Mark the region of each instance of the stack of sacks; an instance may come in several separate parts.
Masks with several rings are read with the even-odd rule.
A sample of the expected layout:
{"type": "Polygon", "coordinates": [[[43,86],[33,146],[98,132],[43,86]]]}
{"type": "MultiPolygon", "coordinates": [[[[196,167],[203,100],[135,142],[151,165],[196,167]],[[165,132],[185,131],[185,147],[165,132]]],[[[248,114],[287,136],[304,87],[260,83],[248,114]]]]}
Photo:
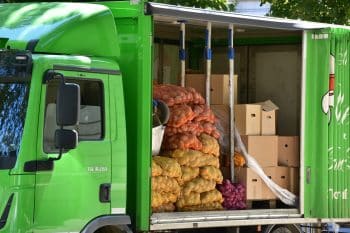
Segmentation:
{"type": "Polygon", "coordinates": [[[222,183],[223,177],[219,167],[219,162],[220,148],[217,139],[221,136],[215,126],[215,116],[209,107],[206,106],[203,97],[192,88],[187,88],[171,85],[154,85],[154,99],[158,99],[163,101],[169,106],[170,112],[170,117],[165,132],[162,148],[165,155],[176,160],[181,166],[182,176],[177,179],[181,187],[181,194],[176,203],[177,210],[181,211],[212,210],[222,209],[221,203],[224,201],[221,194],[216,188],[216,184],[222,183]]]}
{"type": "Polygon", "coordinates": [[[154,156],[152,160],[152,200],[151,204],[153,212],[170,212],[175,210],[174,203],[177,201],[181,191],[180,187],[177,181],[182,175],[181,168],[175,159],[164,157],[154,156]]]}

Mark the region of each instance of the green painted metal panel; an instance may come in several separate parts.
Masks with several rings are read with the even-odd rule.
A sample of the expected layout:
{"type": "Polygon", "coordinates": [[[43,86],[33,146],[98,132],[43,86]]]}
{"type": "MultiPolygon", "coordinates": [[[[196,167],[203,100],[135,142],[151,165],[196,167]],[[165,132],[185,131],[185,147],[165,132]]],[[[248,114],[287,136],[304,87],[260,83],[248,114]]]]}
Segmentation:
{"type": "MultiPolygon", "coordinates": [[[[331,54],[334,59],[334,64],[333,68],[335,72],[334,85],[334,95],[328,98],[334,98],[330,104],[331,110],[329,126],[329,143],[328,148],[329,158],[328,171],[329,181],[328,188],[329,218],[350,218],[350,197],[349,193],[350,189],[350,140],[349,136],[350,132],[350,119],[349,117],[350,95],[349,91],[350,87],[349,75],[350,67],[349,62],[350,40],[350,33],[348,30],[338,29],[332,29],[331,34],[331,54]]],[[[332,74],[332,62],[330,62],[330,69],[332,74]]],[[[333,91],[330,87],[330,93],[333,91]]]]}
{"type": "Polygon", "coordinates": [[[322,96],[328,91],[329,69],[330,43],[329,30],[308,31],[306,40],[307,46],[306,57],[307,61],[306,66],[306,82],[305,87],[306,91],[305,102],[305,138],[304,145],[305,163],[303,168],[305,176],[304,185],[305,185],[304,202],[304,209],[305,217],[328,217],[328,176],[326,175],[328,171],[328,116],[322,112],[322,96]]]}
{"type": "Polygon", "coordinates": [[[127,180],[127,153],[126,130],[125,117],[124,94],[122,88],[122,77],[119,75],[109,75],[110,97],[110,118],[111,132],[112,154],[112,179],[111,202],[112,213],[125,213],[126,207],[127,192],[126,188],[127,180]],[[119,211],[114,211],[115,208],[119,211]]]}
{"type": "Polygon", "coordinates": [[[116,29],[112,15],[108,8],[100,5],[81,3],[23,3],[19,4],[0,4],[0,38],[8,38],[7,46],[19,49],[25,49],[29,41],[39,40],[35,48],[35,52],[58,54],[70,54],[94,56],[109,57],[119,57],[119,50],[116,29]]]}
{"type": "MultiPolygon", "coordinates": [[[[105,129],[103,139],[97,140],[80,141],[76,149],[71,150],[64,154],[60,160],[55,162],[54,170],[50,172],[36,172],[36,178],[34,225],[35,232],[51,232],[55,231],[68,232],[80,230],[90,221],[98,216],[110,213],[111,203],[101,203],[99,199],[99,188],[101,184],[111,183],[111,156],[109,90],[108,75],[104,74],[95,74],[80,72],[56,70],[65,76],[77,79],[93,79],[103,82],[104,92],[103,100],[105,108],[104,115],[104,125],[105,129]],[[55,218],[51,217],[52,213],[55,213],[55,218]]],[[[57,157],[57,154],[48,154],[43,151],[43,134],[45,110],[46,84],[42,84],[42,90],[39,119],[37,148],[38,152],[38,159],[50,157],[57,157]]],[[[51,59],[51,68],[54,64],[61,65],[60,61],[51,59]]],[[[82,66],[81,62],[77,61],[69,65],[82,66]]]]}
{"type": "Polygon", "coordinates": [[[152,78],[152,52],[153,48],[152,37],[153,28],[151,16],[144,15],[144,5],[141,3],[137,5],[132,5],[130,1],[121,1],[119,2],[108,2],[100,3],[109,7],[114,15],[118,33],[120,46],[121,56],[118,62],[123,73],[123,84],[125,96],[125,103],[127,134],[128,166],[127,203],[127,212],[131,217],[135,229],[142,231],[149,231],[150,207],[150,178],[151,156],[151,104],[152,96],[151,92],[152,78]]]}
{"type": "Polygon", "coordinates": [[[348,30],[340,29],[326,29],[318,31],[310,31],[307,35],[306,105],[305,114],[306,123],[305,130],[305,165],[304,169],[305,175],[305,217],[330,218],[350,218],[349,202],[350,170],[350,140],[348,136],[350,132],[349,109],[350,102],[349,89],[350,85],[349,78],[349,65],[350,33],[348,30]]]}

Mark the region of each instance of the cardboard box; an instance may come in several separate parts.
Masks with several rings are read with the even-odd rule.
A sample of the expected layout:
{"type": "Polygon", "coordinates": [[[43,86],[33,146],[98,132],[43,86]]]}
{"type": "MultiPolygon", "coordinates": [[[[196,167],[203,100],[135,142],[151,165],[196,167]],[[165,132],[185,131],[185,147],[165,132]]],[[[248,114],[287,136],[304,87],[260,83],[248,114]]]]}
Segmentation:
{"type": "Polygon", "coordinates": [[[300,178],[300,169],[298,168],[293,167],[289,167],[289,191],[290,191],[296,195],[299,196],[300,178]]]}
{"type": "Polygon", "coordinates": [[[242,140],[246,147],[248,153],[255,158],[261,167],[276,167],[277,165],[278,140],[278,136],[241,136],[242,140]]]}
{"type": "MultiPolygon", "coordinates": [[[[264,199],[268,200],[272,200],[276,199],[276,197],[275,195],[266,184],[262,179],[262,195],[264,199]]],[[[263,169],[266,175],[271,179],[275,179],[276,175],[276,168],[274,167],[268,167],[263,169]]]]}
{"type": "Polygon", "coordinates": [[[268,111],[270,112],[264,111],[262,109],[261,116],[261,135],[276,135],[276,111],[268,111]]]}
{"type": "Polygon", "coordinates": [[[277,184],[281,187],[285,189],[289,189],[289,168],[287,167],[282,167],[280,166],[275,168],[275,178],[272,179],[275,181],[276,185],[277,184]]]}
{"type": "Polygon", "coordinates": [[[235,171],[235,182],[237,182],[243,184],[246,188],[246,199],[249,200],[262,200],[264,199],[262,193],[262,183],[263,181],[261,179],[252,169],[248,168],[236,168],[235,171]]]}
{"type": "MultiPolygon", "coordinates": [[[[229,74],[211,74],[211,85],[210,104],[220,105],[222,104],[229,105],[229,74]]],[[[186,74],[185,83],[186,87],[192,87],[195,89],[205,98],[206,94],[206,76],[203,74],[186,74]]],[[[237,103],[238,90],[237,85],[238,76],[236,74],[234,77],[234,102],[237,103]]]]}
{"type": "Polygon", "coordinates": [[[261,105],[261,135],[276,135],[276,122],[278,106],[273,103],[272,101],[268,100],[266,101],[261,103],[257,103],[261,105]]]}
{"type": "Polygon", "coordinates": [[[234,108],[234,113],[235,123],[238,130],[241,135],[260,135],[261,121],[261,107],[260,105],[252,104],[243,104],[239,105],[235,105],[234,108]]]}
{"type": "Polygon", "coordinates": [[[279,136],[278,139],[278,165],[283,166],[294,167],[298,167],[300,166],[300,162],[299,141],[299,137],[297,136],[279,136]]]}
{"type": "MultiPolygon", "coordinates": [[[[288,167],[269,167],[263,169],[266,175],[271,179],[278,185],[283,188],[289,190],[290,186],[290,171],[288,167]]],[[[262,183],[262,190],[263,196],[265,199],[272,200],[277,198],[275,194],[269,188],[263,180],[262,183]]]]}

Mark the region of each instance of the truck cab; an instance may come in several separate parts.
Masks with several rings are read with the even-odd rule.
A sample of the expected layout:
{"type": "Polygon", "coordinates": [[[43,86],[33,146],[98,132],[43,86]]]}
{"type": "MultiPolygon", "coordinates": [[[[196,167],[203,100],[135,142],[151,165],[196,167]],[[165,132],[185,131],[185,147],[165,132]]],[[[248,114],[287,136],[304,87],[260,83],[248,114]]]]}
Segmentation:
{"type": "MultiPolygon", "coordinates": [[[[1,127],[0,168],[0,232],[69,232],[89,228],[95,217],[113,214],[124,217],[119,218],[122,224],[130,224],[130,219],[125,217],[126,199],[126,132],[123,88],[121,71],[117,62],[119,48],[116,42],[117,35],[113,19],[110,12],[106,7],[97,5],[93,9],[83,4],[76,4],[69,7],[61,2],[50,4],[16,4],[9,6],[1,5],[0,42],[0,82],[1,110],[0,123],[1,127]],[[78,120],[77,124],[67,125],[63,128],[77,133],[78,143],[70,150],[62,150],[62,157],[56,145],[57,137],[55,133],[60,127],[57,123],[57,116],[59,88],[63,78],[65,83],[78,85],[80,98],[78,120]],[[92,22],[102,26],[93,26],[92,22]]],[[[61,108],[70,108],[67,103],[74,100],[67,96],[61,108]]],[[[67,116],[74,113],[66,109],[67,116]]]]}

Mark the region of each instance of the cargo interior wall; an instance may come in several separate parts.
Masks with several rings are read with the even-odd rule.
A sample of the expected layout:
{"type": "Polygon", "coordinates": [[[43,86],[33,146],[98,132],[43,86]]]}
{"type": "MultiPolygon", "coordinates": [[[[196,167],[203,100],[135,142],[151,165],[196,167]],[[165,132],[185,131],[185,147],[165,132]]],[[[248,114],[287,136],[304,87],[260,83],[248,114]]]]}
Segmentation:
{"type": "MultiPolygon", "coordinates": [[[[268,144],[275,147],[275,158],[274,166],[276,170],[268,165],[264,170],[271,171],[284,179],[289,179],[285,182],[281,180],[279,184],[299,196],[299,170],[300,164],[299,155],[299,148],[301,101],[302,57],[302,32],[296,32],[254,28],[236,28],[234,44],[235,50],[235,61],[234,65],[235,75],[239,78],[236,82],[236,104],[252,104],[270,100],[279,108],[276,112],[276,130],[273,134],[260,136],[276,142],[268,144]],[[282,144],[285,148],[289,146],[293,147],[287,156],[293,156],[291,165],[288,161],[284,164],[278,163],[278,144],[282,144]],[[288,138],[279,136],[290,136],[288,138]]],[[[155,41],[154,56],[153,77],[154,83],[166,83],[180,85],[179,34],[180,24],[169,23],[158,21],[155,25],[154,43],[155,41]]],[[[227,141],[219,141],[227,147],[228,117],[228,97],[228,82],[229,66],[227,54],[227,29],[221,25],[212,28],[212,78],[222,83],[212,87],[215,93],[215,88],[220,87],[217,91],[218,99],[214,98],[216,102],[211,105],[211,109],[218,109],[225,114],[224,132],[227,141]]],[[[205,40],[205,24],[195,25],[188,23],[186,27],[186,84],[198,82],[198,86],[194,86],[200,93],[204,94],[206,63],[204,58],[205,40]]],[[[248,208],[278,208],[287,209],[296,207],[289,207],[278,202],[271,204],[271,200],[276,200],[267,187],[263,187],[259,197],[249,202],[248,208]]],[[[228,164],[229,154],[222,154],[221,169],[226,179],[230,177],[228,164]]],[[[252,139],[256,150],[264,152],[262,140],[257,147],[258,142],[252,139]]],[[[267,149],[263,155],[269,154],[271,150],[267,149]]]]}

